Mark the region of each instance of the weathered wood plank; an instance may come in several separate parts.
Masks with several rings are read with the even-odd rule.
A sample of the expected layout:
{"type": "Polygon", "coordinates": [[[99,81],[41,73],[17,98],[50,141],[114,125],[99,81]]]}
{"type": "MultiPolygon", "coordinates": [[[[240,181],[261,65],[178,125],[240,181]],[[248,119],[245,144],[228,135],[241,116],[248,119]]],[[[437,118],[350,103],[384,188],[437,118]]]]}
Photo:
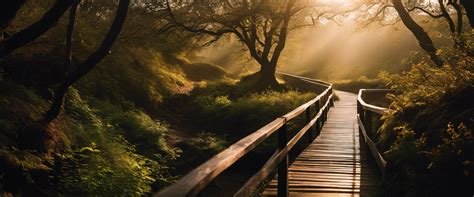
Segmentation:
{"type": "MultiPolygon", "coordinates": [[[[373,164],[369,162],[367,158],[368,150],[359,138],[358,123],[356,117],[357,112],[356,107],[357,95],[351,93],[341,92],[336,92],[340,100],[335,102],[335,106],[328,114],[328,119],[321,132],[320,136],[313,141],[298,157],[289,168],[289,184],[290,196],[335,196],[344,195],[349,193],[355,196],[373,196],[377,194],[378,190],[378,181],[380,176],[373,164]]],[[[277,179],[273,179],[265,190],[262,196],[276,196],[277,179]]]]}

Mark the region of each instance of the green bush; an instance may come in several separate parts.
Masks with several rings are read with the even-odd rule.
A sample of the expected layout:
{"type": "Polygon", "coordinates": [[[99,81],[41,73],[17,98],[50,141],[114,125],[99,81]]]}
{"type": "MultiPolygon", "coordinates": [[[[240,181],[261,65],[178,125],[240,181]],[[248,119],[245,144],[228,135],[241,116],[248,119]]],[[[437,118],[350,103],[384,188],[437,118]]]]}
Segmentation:
{"type": "Polygon", "coordinates": [[[136,106],[140,107],[149,111],[159,111],[159,106],[163,101],[163,99],[171,95],[181,93],[186,93],[192,89],[192,84],[186,77],[185,73],[180,69],[178,65],[169,64],[165,61],[163,56],[156,51],[143,49],[139,50],[129,50],[121,49],[110,55],[105,59],[103,64],[111,66],[98,67],[92,71],[82,80],[77,84],[77,88],[84,94],[95,98],[112,102],[113,104],[120,105],[127,102],[131,102],[136,106]]]}
{"type": "Polygon", "coordinates": [[[335,89],[354,93],[358,93],[360,89],[376,89],[385,88],[385,86],[381,80],[376,78],[372,79],[370,79],[365,76],[361,76],[356,80],[342,80],[334,81],[332,82],[335,89]]]}
{"type": "Polygon", "coordinates": [[[113,196],[120,194],[134,196],[141,196],[147,193],[151,192],[151,184],[156,181],[153,175],[157,162],[134,153],[133,146],[125,143],[125,140],[114,140],[104,147],[105,151],[99,148],[93,143],[88,147],[84,147],[75,151],[70,155],[57,159],[58,185],[61,192],[66,195],[73,195],[78,196],[82,195],[89,196],[99,195],[104,196],[113,196]]]}
{"type": "Polygon", "coordinates": [[[277,117],[281,116],[317,96],[313,93],[294,91],[292,90],[280,92],[271,90],[260,93],[253,93],[249,95],[235,98],[225,95],[202,95],[197,97],[192,104],[197,110],[196,123],[202,126],[202,130],[212,130],[216,132],[228,134],[233,138],[238,138],[244,136],[268,123],[277,117]]]}
{"type": "Polygon", "coordinates": [[[210,81],[214,81],[223,79],[226,75],[227,74],[225,70],[222,67],[205,63],[186,63],[188,64],[183,64],[181,67],[185,73],[188,79],[195,81],[201,81],[205,80],[210,81]]]}
{"type": "Polygon", "coordinates": [[[169,147],[164,138],[167,128],[165,124],[153,120],[146,114],[138,110],[127,111],[106,103],[95,103],[95,108],[82,98],[77,90],[72,87],[65,100],[65,117],[67,122],[66,133],[73,142],[73,151],[56,158],[56,176],[60,191],[67,195],[105,195],[124,194],[138,196],[146,194],[157,188],[161,188],[165,185],[170,184],[174,177],[169,174],[169,162],[177,157],[178,151],[169,147]]]}
{"type": "Polygon", "coordinates": [[[174,163],[177,169],[180,169],[179,174],[183,174],[209,159],[214,155],[225,149],[229,144],[225,139],[225,138],[210,132],[199,132],[196,136],[192,138],[186,139],[177,145],[183,150],[183,156],[174,163]]]}
{"type": "Polygon", "coordinates": [[[473,68],[474,60],[468,56],[451,64],[455,66],[445,66],[441,68],[430,67],[426,64],[417,64],[412,66],[411,70],[398,75],[389,75],[383,72],[380,76],[389,86],[398,92],[388,95],[392,102],[390,106],[392,110],[383,116],[384,123],[378,133],[378,144],[389,164],[389,168],[385,183],[387,191],[395,195],[412,196],[444,196],[448,195],[463,196],[469,196],[473,194],[474,173],[474,140],[472,133],[474,126],[474,102],[474,72],[473,68]]]}
{"type": "Polygon", "coordinates": [[[165,139],[165,135],[168,129],[168,125],[151,119],[148,115],[140,111],[130,111],[124,113],[116,114],[111,118],[111,122],[116,124],[116,130],[122,135],[130,142],[137,146],[137,150],[150,157],[157,154],[157,153],[167,155],[172,159],[177,157],[176,151],[168,145],[165,139]]]}

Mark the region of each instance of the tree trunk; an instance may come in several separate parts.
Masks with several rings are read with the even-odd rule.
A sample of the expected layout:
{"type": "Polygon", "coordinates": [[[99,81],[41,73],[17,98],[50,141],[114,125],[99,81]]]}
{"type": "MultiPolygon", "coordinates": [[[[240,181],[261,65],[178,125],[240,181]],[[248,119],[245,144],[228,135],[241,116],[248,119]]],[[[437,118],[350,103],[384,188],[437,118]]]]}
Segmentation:
{"type": "Polygon", "coordinates": [[[258,86],[262,87],[263,88],[275,88],[279,86],[275,76],[276,70],[276,64],[273,64],[269,63],[261,66],[261,70],[259,72],[260,76],[259,77],[258,86]]]}
{"type": "Polygon", "coordinates": [[[463,6],[464,7],[467,14],[467,17],[471,26],[471,28],[474,28],[474,1],[472,0],[462,0],[460,1],[463,6]]]}
{"type": "Polygon", "coordinates": [[[447,20],[448,24],[449,27],[452,34],[455,34],[456,30],[454,22],[449,13],[446,9],[445,5],[444,4],[444,0],[438,0],[438,1],[440,8],[441,11],[444,18],[447,20]]]}
{"type": "Polygon", "coordinates": [[[401,1],[402,0],[392,0],[395,9],[399,15],[403,23],[412,33],[416,38],[418,40],[419,44],[424,51],[427,52],[433,62],[439,67],[443,66],[443,62],[440,57],[436,54],[437,50],[433,43],[432,39],[431,39],[427,33],[420,25],[415,22],[403,5],[401,1]]]}
{"type": "Polygon", "coordinates": [[[74,0],[56,0],[56,2],[52,8],[46,12],[40,20],[34,23],[25,29],[0,42],[0,60],[6,56],[16,49],[21,47],[29,43],[42,35],[55,25],[72,4],[74,0]]]}
{"type": "Polygon", "coordinates": [[[64,72],[62,73],[67,73],[72,60],[73,37],[74,28],[77,9],[81,0],[74,0],[74,2],[70,10],[69,22],[67,30],[66,39],[66,45],[65,60],[63,66],[64,72]]]}
{"type": "Polygon", "coordinates": [[[12,0],[14,1],[8,0],[4,0],[0,2],[0,38],[2,38],[5,30],[11,22],[15,17],[20,8],[23,6],[26,1],[27,0],[12,0]]]}
{"type": "Polygon", "coordinates": [[[59,87],[55,93],[55,96],[52,104],[49,110],[45,113],[44,119],[46,122],[50,122],[58,116],[63,104],[64,97],[69,87],[72,85],[94,68],[108,53],[121,31],[124,23],[126,19],[129,7],[130,0],[120,0],[116,14],[113,22],[108,32],[100,46],[97,50],[93,53],[81,64],[74,71],[69,73],[63,83],[59,87]]]}

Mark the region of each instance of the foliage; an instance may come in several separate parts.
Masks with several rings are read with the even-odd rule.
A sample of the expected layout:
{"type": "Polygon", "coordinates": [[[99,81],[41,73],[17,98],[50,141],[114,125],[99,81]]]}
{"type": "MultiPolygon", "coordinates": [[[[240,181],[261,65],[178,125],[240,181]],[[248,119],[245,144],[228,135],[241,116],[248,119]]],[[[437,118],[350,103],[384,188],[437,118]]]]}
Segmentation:
{"type": "MultiPolygon", "coordinates": [[[[255,81],[249,80],[245,80],[235,83],[229,80],[212,82],[201,83],[200,87],[194,89],[190,95],[182,95],[170,98],[164,102],[164,106],[180,106],[172,108],[169,114],[177,114],[182,115],[173,117],[180,120],[181,128],[186,128],[192,133],[196,133],[195,137],[185,140],[177,145],[183,150],[182,157],[177,160],[174,165],[179,170],[175,173],[182,174],[196,166],[217,153],[224,148],[268,123],[278,117],[290,111],[317,96],[313,93],[287,89],[277,90],[268,90],[261,92],[257,92],[250,86],[255,81]]],[[[261,145],[253,152],[251,157],[257,158],[263,155],[267,156],[269,150],[274,150],[276,143],[276,138],[272,138],[261,145]]]]}
{"type": "MultiPolygon", "coordinates": [[[[190,90],[192,86],[181,67],[185,63],[168,63],[162,55],[177,56],[193,43],[190,36],[177,32],[172,35],[161,35],[157,36],[154,29],[160,26],[160,17],[142,7],[132,6],[128,19],[121,35],[112,48],[109,55],[76,86],[83,93],[118,104],[129,101],[148,110],[154,110],[163,98],[171,94],[184,93],[190,90]],[[190,39],[181,39],[185,37],[190,39]]],[[[63,17],[57,25],[28,46],[21,48],[0,63],[0,67],[4,68],[7,78],[13,79],[17,82],[30,86],[43,89],[54,88],[65,76],[63,43],[65,34],[64,29],[68,22],[68,17],[63,17]]],[[[79,7],[73,43],[73,60],[70,70],[72,70],[89,55],[91,51],[95,50],[106,32],[113,18],[113,10],[116,6],[116,2],[95,2],[83,1],[79,7]]],[[[51,2],[35,1],[29,1],[20,11],[17,17],[9,27],[9,31],[18,31],[37,19],[51,6],[51,2]]]]}
{"type": "MultiPolygon", "coordinates": [[[[68,195],[127,194],[140,196],[171,183],[175,179],[170,173],[169,162],[177,158],[179,151],[170,147],[165,140],[165,134],[169,127],[165,124],[154,120],[131,104],[126,105],[122,108],[103,101],[94,100],[92,105],[85,99],[81,95],[77,89],[71,89],[66,97],[64,114],[60,119],[61,128],[68,139],[70,148],[53,158],[44,157],[33,150],[19,150],[17,137],[25,125],[30,123],[39,118],[47,107],[47,102],[30,89],[7,80],[1,80],[0,105],[1,112],[0,116],[1,132],[0,164],[2,168],[0,174],[9,173],[23,173],[8,176],[17,176],[32,177],[25,180],[31,184],[46,185],[48,180],[57,185],[57,190],[68,195]],[[35,184],[39,173],[51,176],[35,184]],[[9,168],[12,172],[5,172],[9,168]]],[[[8,179],[1,178],[0,187],[8,179]]]]}
{"type": "Polygon", "coordinates": [[[187,60],[186,57],[168,57],[168,62],[176,64],[182,69],[185,74],[187,79],[194,81],[216,81],[221,80],[229,74],[221,67],[217,65],[210,64],[201,62],[196,63],[192,63],[187,60]]]}
{"type": "MultiPolygon", "coordinates": [[[[90,73],[69,91],[65,100],[64,113],[52,124],[56,131],[64,135],[67,147],[54,158],[46,158],[34,151],[17,150],[19,132],[26,126],[40,119],[51,103],[47,102],[54,96],[51,90],[56,88],[65,75],[63,64],[64,58],[64,28],[68,22],[67,17],[63,17],[56,26],[26,47],[21,48],[0,62],[0,142],[1,146],[0,163],[0,175],[4,176],[4,162],[16,167],[12,172],[20,171],[27,175],[32,174],[27,170],[39,170],[51,176],[34,183],[40,186],[49,182],[57,184],[42,189],[58,190],[66,195],[85,195],[89,196],[123,194],[141,196],[171,183],[176,178],[171,175],[170,161],[179,157],[179,150],[169,146],[165,137],[168,130],[168,125],[149,116],[147,112],[156,111],[163,98],[173,94],[186,92],[193,87],[179,64],[169,64],[161,53],[172,51],[169,55],[179,55],[192,40],[182,40],[183,34],[177,33],[171,36],[156,36],[153,28],[143,28],[143,26],[151,27],[160,18],[133,5],[123,33],[106,58],[90,73]],[[137,25],[141,31],[137,34],[137,25]]],[[[113,16],[116,2],[97,2],[83,1],[79,7],[74,36],[72,69],[85,59],[97,46],[109,26],[113,16]]],[[[34,0],[27,2],[9,28],[8,32],[16,32],[39,18],[54,3],[34,0]]],[[[0,178],[0,188],[7,179],[0,178]]],[[[17,184],[18,189],[25,189],[23,185],[17,184]]],[[[9,177],[19,177],[24,175],[15,174],[9,177]]]]}
{"type": "MultiPolygon", "coordinates": [[[[161,121],[156,120],[149,115],[158,112],[163,100],[175,94],[189,92],[195,85],[194,81],[201,81],[202,87],[209,82],[209,89],[192,95],[198,107],[196,115],[204,117],[203,121],[211,122],[222,121],[218,127],[227,130],[231,128],[225,121],[241,125],[243,129],[235,127],[233,139],[243,135],[313,97],[310,93],[301,94],[296,91],[253,93],[249,90],[254,83],[241,82],[235,87],[222,67],[209,64],[188,62],[184,55],[193,41],[187,34],[176,32],[171,35],[156,36],[155,30],[161,21],[158,16],[139,6],[132,6],[129,19],[124,28],[123,33],[106,58],[93,70],[70,89],[65,98],[64,111],[52,125],[57,132],[62,134],[67,142],[63,150],[53,153],[49,159],[33,150],[18,150],[18,135],[24,126],[41,119],[54,95],[53,91],[64,78],[68,69],[72,70],[95,49],[110,25],[116,2],[101,2],[83,1],[79,7],[73,43],[73,57],[71,68],[64,68],[64,28],[68,22],[64,16],[56,26],[27,46],[20,49],[1,61],[0,92],[0,167],[5,160],[27,175],[33,174],[28,171],[41,170],[47,177],[31,184],[53,183],[55,188],[47,188],[65,195],[81,196],[112,195],[120,194],[142,196],[171,183],[175,178],[171,173],[171,163],[180,157],[180,151],[167,144],[166,136],[170,126],[161,121]],[[254,115],[246,117],[249,111],[256,111],[254,115]],[[214,120],[209,118],[216,115],[221,115],[214,120]],[[222,80],[226,82],[210,82],[222,80]]],[[[183,155],[187,161],[207,158],[226,147],[229,143],[222,135],[204,132],[179,144],[185,151],[183,155]]],[[[52,2],[28,1],[7,31],[16,32],[40,17],[50,7],[52,2]]],[[[9,180],[0,177],[2,183],[9,180]]],[[[7,170],[1,168],[0,175],[7,170]]],[[[197,127],[201,132],[206,128],[197,127]]]]}
{"type": "Polygon", "coordinates": [[[293,90],[289,90],[280,92],[269,90],[261,93],[252,93],[248,95],[237,97],[232,97],[226,94],[219,94],[219,91],[212,91],[216,94],[206,95],[200,95],[192,102],[195,107],[200,118],[195,121],[200,123],[202,129],[207,130],[212,129],[216,132],[229,134],[233,137],[239,137],[244,136],[274,119],[279,116],[283,115],[316,96],[314,93],[305,92],[301,92],[293,90]],[[210,125],[213,128],[205,128],[210,125]]]}
{"type": "Polygon", "coordinates": [[[355,80],[342,80],[334,81],[332,82],[335,89],[343,91],[346,91],[354,93],[358,93],[360,89],[381,89],[385,88],[383,82],[376,78],[372,79],[367,78],[369,77],[363,76],[362,76],[355,80]]]}
{"type": "MultiPolygon", "coordinates": [[[[182,2],[174,2],[168,5],[168,19],[170,23],[167,27],[175,28],[201,35],[206,35],[210,37],[206,45],[209,45],[228,35],[232,35],[245,45],[255,62],[260,65],[259,78],[261,87],[276,87],[279,85],[275,77],[276,68],[287,43],[288,35],[294,33],[292,31],[312,24],[307,19],[311,16],[313,23],[326,14],[324,6],[311,5],[304,1],[280,0],[269,0],[263,1],[259,0],[251,3],[247,2],[196,2],[191,4],[182,2]],[[199,13],[199,19],[194,15],[199,13]]],[[[344,9],[336,9],[339,11],[344,12],[344,9]]]]}
{"type": "Polygon", "coordinates": [[[392,110],[383,117],[384,123],[379,131],[378,144],[388,161],[391,173],[387,176],[386,185],[389,193],[396,195],[406,195],[410,196],[423,195],[437,196],[442,195],[468,195],[472,194],[474,179],[472,175],[474,155],[474,141],[472,137],[474,110],[474,105],[472,101],[474,97],[474,73],[472,67],[474,61],[471,57],[457,55],[451,66],[447,65],[441,68],[433,68],[424,63],[413,65],[410,70],[401,74],[391,75],[383,73],[379,76],[397,93],[388,96],[393,101],[390,106],[392,110]]]}
{"type": "Polygon", "coordinates": [[[113,142],[109,145],[108,150],[103,151],[95,146],[93,142],[90,147],[84,147],[63,158],[57,160],[58,170],[58,184],[60,191],[67,195],[85,195],[87,196],[100,194],[106,196],[113,196],[116,194],[127,194],[135,196],[140,196],[152,191],[150,186],[155,180],[153,175],[157,162],[140,155],[134,153],[132,146],[123,142],[113,142]]]}
{"type": "Polygon", "coordinates": [[[214,155],[225,149],[229,144],[224,137],[210,132],[199,132],[196,136],[192,138],[186,139],[178,144],[178,147],[183,150],[183,156],[174,163],[177,169],[181,169],[176,173],[182,174],[190,170],[196,166],[204,162],[210,158],[214,155]]]}
{"type": "Polygon", "coordinates": [[[18,136],[18,132],[23,129],[25,125],[30,124],[35,120],[39,118],[47,107],[47,103],[33,91],[25,87],[6,80],[1,80],[0,83],[0,144],[7,147],[17,144],[14,142],[18,136]]]}
{"type": "Polygon", "coordinates": [[[132,111],[130,112],[120,113],[114,114],[110,121],[115,124],[117,131],[122,135],[129,141],[137,146],[139,150],[143,151],[145,153],[150,157],[157,154],[169,154],[170,158],[173,159],[177,157],[174,149],[170,148],[165,140],[165,135],[168,129],[168,125],[158,121],[153,120],[146,114],[140,111],[132,111]]]}
{"type": "Polygon", "coordinates": [[[150,192],[152,183],[159,187],[170,183],[173,178],[169,173],[168,162],[176,158],[178,151],[169,147],[164,138],[167,128],[165,124],[154,120],[144,113],[138,110],[130,111],[125,111],[107,103],[98,103],[103,106],[97,106],[98,112],[81,98],[78,90],[72,89],[66,99],[65,112],[70,123],[67,132],[74,141],[74,152],[63,157],[59,160],[58,183],[63,185],[62,190],[76,195],[81,194],[93,195],[107,191],[117,191],[113,193],[123,193],[141,195],[150,192]]]}

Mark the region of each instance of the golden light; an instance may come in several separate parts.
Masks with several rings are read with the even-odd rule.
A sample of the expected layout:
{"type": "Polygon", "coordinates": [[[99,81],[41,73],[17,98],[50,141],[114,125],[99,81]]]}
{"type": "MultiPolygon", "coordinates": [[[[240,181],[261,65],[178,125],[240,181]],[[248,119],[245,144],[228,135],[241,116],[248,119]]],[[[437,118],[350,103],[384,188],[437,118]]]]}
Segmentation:
{"type": "Polygon", "coordinates": [[[315,3],[330,6],[340,6],[349,7],[353,5],[354,4],[352,0],[314,0],[315,3]]]}

